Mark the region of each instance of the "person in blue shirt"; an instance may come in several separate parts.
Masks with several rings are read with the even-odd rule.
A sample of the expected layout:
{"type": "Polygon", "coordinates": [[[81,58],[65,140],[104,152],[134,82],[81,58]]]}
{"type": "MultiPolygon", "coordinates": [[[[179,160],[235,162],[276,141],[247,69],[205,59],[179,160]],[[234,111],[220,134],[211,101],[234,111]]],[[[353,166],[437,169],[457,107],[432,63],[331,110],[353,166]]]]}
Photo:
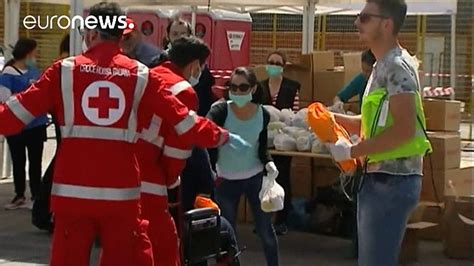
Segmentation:
{"type": "MultiPolygon", "coordinates": [[[[7,136],[7,142],[9,146],[13,165],[13,174],[15,190],[15,195],[12,201],[4,207],[6,209],[16,209],[24,207],[32,208],[34,199],[39,195],[41,182],[43,146],[47,138],[46,133],[46,127],[48,120],[47,116],[42,116],[35,119],[20,133],[16,135],[7,136]],[[31,197],[31,201],[25,199],[26,175],[25,169],[26,163],[26,150],[28,151],[30,187],[31,197]]],[[[13,95],[24,91],[39,78],[40,73],[36,66],[37,44],[35,40],[25,38],[19,40],[15,45],[13,51],[13,59],[6,63],[0,76],[0,91],[6,92],[13,95]]],[[[14,98],[4,99],[0,101],[14,101],[14,98]]]]}
{"type": "Polygon", "coordinates": [[[338,110],[343,110],[343,105],[356,95],[358,96],[359,104],[360,106],[362,103],[362,98],[369,78],[372,71],[373,66],[376,60],[371,50],[367,50],[362,53],[361,60],[362,72],[355,76],[337,95],[333,100],[334,104],[334,108],[338,110]]]}

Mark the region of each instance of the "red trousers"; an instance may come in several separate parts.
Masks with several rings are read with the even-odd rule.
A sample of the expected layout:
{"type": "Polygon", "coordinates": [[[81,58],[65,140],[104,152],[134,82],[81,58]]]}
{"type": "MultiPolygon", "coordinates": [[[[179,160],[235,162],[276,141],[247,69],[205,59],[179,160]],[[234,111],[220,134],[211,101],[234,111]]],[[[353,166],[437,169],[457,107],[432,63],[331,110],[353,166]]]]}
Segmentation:
{"type": "Polygon", "coordinates": [[[152,244],[154,262],[154,266],[180,266],[180,252],[178,235],[174,221],[168,210],[167,200],[160,199],[154,196],[149,195],[143,196],[142,194],[141,206],[142,204],[142,218],[149,221],[148,236],[152,244]]]}
{"type": "Polygon", "coordinates": [[[90,257],[92,245],[95,239],[98,238],[102,248],[100,260],[100,266],[128,266],[132,265],[143,266],[153,266],[153,258],[151,244],[146,234],[148,223],[137,218],[123,215],[100,217],[89,217],[55,214],[55,226],[53,238],[51,259],[50,266],[86,266],[90,265],[90,257]]]}

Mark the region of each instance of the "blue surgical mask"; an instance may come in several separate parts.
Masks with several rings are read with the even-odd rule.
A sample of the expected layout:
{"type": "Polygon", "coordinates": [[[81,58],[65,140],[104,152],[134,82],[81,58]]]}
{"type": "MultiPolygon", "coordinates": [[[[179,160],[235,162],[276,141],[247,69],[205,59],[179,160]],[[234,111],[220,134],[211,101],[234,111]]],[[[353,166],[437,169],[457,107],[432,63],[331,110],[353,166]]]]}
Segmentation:
{"type": "Polygon", "coordinates": [[[283,72],[283,68],[282,66],[274,65],[266,65],[266,71],[269,76],[272,77],[278,76],[282,74],[283,72]]]}
{"type": "Polygon", "coordinates": [[[242,95],[238,95],[234,94],[231,92],[229,92],[229,98],[240,108],[252,101],[252,94],[250,91],[248,94],[242,95]]]}
{"type": "Polygon", "coordinates": [[[29,68],[35,68],[36,66],[36,59],[34,58],[28,58],[27,60],[26,58],[25,65],[29,68]]]}

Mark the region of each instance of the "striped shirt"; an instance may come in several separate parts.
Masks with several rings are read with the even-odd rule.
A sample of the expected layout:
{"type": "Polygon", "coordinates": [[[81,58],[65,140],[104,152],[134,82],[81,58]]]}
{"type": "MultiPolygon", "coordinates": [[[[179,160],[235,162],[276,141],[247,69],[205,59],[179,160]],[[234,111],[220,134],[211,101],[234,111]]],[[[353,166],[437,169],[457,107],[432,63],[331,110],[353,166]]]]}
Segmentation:
{"type": "MultiPolygon", "coordinates": [[[[299,111],[300,107],[299,96],[299,92],[297,92],[294,99],[293,104],[293,108],[291,109],[295,112],[299,111]]],[[[276,106],[277,99],[279,94],[277,92],[272,98],[272,105],[275,106],[276,106]]]]}

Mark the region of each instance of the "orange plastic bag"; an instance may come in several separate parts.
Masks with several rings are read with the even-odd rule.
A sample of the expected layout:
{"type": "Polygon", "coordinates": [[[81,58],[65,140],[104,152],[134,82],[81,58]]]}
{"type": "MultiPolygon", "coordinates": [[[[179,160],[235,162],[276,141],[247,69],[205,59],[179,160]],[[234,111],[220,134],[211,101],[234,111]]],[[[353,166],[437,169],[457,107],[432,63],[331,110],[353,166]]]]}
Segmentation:
{"type": "MultiPolygon", "coordinates": [[[[308,123],[313,131],[321,141],[323,143],[336,143],[338,139],[342,139],[351,144],[350,136],[346,130],[340,125],[335,121],[334,117],[327,109],[323,104],[318,102],[311,104],[308,108],[308,123]]],[[[355,172],[357,168],[357,159],[352,159],[346,161],[336,162],[337,165],[343,173],[347,174],[351,174],[355,172]]]]}
{"type": "Polygon", "coordinates": [[[194,204],[194,208],[198,209],[201,208],[210,208],[216,210],[220,213],[220,210],[217,204],[213,201],[210,198],[198,195],[195,200],[194,204]]]}

